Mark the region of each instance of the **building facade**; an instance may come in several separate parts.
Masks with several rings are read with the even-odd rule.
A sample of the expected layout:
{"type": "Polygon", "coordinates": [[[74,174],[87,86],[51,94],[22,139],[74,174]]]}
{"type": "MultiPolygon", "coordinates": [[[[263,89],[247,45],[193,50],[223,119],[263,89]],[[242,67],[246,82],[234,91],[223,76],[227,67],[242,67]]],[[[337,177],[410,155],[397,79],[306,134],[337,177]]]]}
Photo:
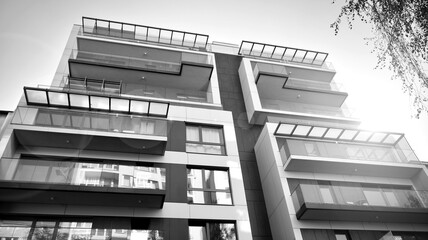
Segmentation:
{"type": "Polygon", "coordinates": [[[209,41],[208,35],[84,17],[81,25],[74,25],[51,86],[25,86],[22,98],[15,111],[4,116],[0,146],[0,217],[0,237],[5,240],[30,239],[113,239],[166,240],[181,239],[204,240],[224,239],[257,240],[280,239],[428,239],[428,172],[416,157],[401,133],[371,132],[358,129],[359,122],[343,104],[348,94],[334,81],[335,69],[326,61],[328,53],[243,41],[240,46],[209,41]]]}

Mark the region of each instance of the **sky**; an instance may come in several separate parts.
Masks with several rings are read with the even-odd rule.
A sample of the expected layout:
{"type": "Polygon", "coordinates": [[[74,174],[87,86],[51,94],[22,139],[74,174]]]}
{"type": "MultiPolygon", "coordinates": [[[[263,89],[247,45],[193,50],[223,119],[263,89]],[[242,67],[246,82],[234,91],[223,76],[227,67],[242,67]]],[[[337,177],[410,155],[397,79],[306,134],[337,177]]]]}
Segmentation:
{"type": "Polygon", "coordinates": [[[332,62],[336,70],[335,81],[342,83],[349,96],[346,103],[362,120],[361,128],[372,130],[405,133],[407,139],[421,161],[428,161],[428,118],[426,113],[418,119],[412,118],[409,98],[403,93],[400,82],[390,80],[391,73],[387,70],[374,69],[378,60],[365,39],[373,36],[370,26],[356,21],[353,28],[349,30],[346,24],[342,24],[338,36],[334,36],[334,31],[330,26],[338,15],[345,0],[338,0],[333,4],[331,0],[266,0],[262,1],[250,0],[218,0],[214,1],[194,0],[166,1],[124,0],[75,0],[71,1],[59,0],[0,0],[0,110],[14,110],[23,92],[23,86],[49,85],[52,80],[73,24],[81,24],[81,17],[84,16],[179,30],[208,34],[211,41],[217,41],[238,44],[243,40],[314,50],[329,53],[327,61],[332,62]]]}

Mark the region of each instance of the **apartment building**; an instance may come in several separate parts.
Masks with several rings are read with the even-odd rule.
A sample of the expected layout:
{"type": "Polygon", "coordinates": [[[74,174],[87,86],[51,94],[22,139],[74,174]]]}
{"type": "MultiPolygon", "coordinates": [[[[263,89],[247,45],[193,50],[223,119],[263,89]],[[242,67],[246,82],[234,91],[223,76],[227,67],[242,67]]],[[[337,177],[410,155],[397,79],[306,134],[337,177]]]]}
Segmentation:
{"type": "Polygon", "coordinates": [[[264,125],[254,148],[273,239],[336,240],[403,239],[428,239],[427,185],[428,181],[426,168],[421,164],[402,133],[368,131],[357,128],[360,123],[344,105],[348,94],[334,80],[335,71],[332,65],[327,62],[328,53],[244,41],[241,46],[240,54],[244,56],[240,64],[239,72],[249,123],[264,125]]]}
{"type": "Polygon", "coordinates": [[[214,53],[207,52],[208,35],[83,17],[81,25],[74,25],[51,86],[24,86],[22,98],[13,115],[7,118],[0,145],[1,164],[0,189],[1,239],[148,239],[252,239],[251,231],[234,127],[232,113],[222,108],[214,53]]]}
{"type": "Polygon", "coordinates": [[[5,114],[0,143],[0,236],[1,240],[38,239],[140,239],[244,240],[293,239],[339,240],[348,239],[428,239],[428,171],[419,161],[402,133],[364,131],[358,128],[360,122],[344,104],[348,95],[341,85],[334,81],[335,71],[324,52],[245,41],[238,45],[210,42],[209,35],[84,17],[80,25],[74,25],[51,86],[24,86],[23,96],[14,113],[5,114]]]}

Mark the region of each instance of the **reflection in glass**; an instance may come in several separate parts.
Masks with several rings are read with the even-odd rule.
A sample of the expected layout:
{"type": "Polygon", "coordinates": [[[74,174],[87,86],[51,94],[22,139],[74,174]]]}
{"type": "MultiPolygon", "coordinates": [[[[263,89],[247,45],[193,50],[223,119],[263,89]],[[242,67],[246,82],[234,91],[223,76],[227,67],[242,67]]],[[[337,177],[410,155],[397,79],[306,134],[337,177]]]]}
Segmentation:
{"type": "Polygon", "coordinates": [[[166,181],[166,176],[165,169],[154,167],[142,167],[113,164],[103,164],[61,161],[34,160],[28,159],[14,159],[14,164],[10,164],[10,159],[1,159],[1,164],[0,179],[17,182],[32,182],[75,185],[92,186],[100,186],[116,188],[116,187],[125,188],[156,189],[165,189],[166,181]]]}
{"type": "Polygon", "coordinates": [[[235,225],[230,223],[210,223],[209,226],[210,229],[209,230],[210,239],[229,240],[236,240],[236,236],[235,225]]]}
{"type": "Polygon", "coordinates": [[[204,226],[189,226],[189,240],[207,240],[206,229],[204,226]]]}
{"type": "Polygon", "coordinates": [[[47,104],[47,98],[46,91],[40,90],[34,90],[26,89],[27,97],[28,98],[28,102],[42,104],[47,104]]]}
{"type": "Polygon", "coordinates": [[[149,114],[151,115],[155,115],[166,116],[168,108],[168,105],[164,103],[160,103],[152,102],[150,104],[149,114]]]}
{"type": "Polygon", "coordinates": [[[69,105],[67,93],[52,92],[48,92],[49,98],[49,100],[50,104],[55,105],[67,106],[69,105]]]}
{"type": "Polygon", "coordinates": [[[89,108],[89,96],[87,95],[69,94],[70,102],[70,106],[74,107],[89,108]]]}

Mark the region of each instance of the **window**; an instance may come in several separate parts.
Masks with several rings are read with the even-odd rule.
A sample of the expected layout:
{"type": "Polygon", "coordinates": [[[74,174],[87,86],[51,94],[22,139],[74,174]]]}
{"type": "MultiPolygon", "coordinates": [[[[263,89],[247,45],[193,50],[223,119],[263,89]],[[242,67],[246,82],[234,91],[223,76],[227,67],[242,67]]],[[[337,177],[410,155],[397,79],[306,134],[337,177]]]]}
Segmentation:
{"type": "Polygon", "coordinates": [[[217,127],[213,127],[192,125],[186,125],[186,151],[189,152],[203,153],[221,155],[225,155],[224,139],[223,134],[222,128],[217,127]]]}
{"type": "Polygon", "coordinates": [[[334,231],[335,236],[336,240],[351,240],[351,238],[348,231],[334,231]]]}
{"type": "Polygon", "coordinates": [[[235,223],[225,223],[211,222],[206,223],[189,223],[189,240],[237,240],[236,233],[235,223]]]}
{"type": "Polygon", "coordinates": [[[204,204],[213,204],[228,205],[232,205],[232,202],[230,189],[228,171],[224,170],[217,170],[195,169],[187,169],[188,190],[187,194],[189,203],[204,204]]]}

